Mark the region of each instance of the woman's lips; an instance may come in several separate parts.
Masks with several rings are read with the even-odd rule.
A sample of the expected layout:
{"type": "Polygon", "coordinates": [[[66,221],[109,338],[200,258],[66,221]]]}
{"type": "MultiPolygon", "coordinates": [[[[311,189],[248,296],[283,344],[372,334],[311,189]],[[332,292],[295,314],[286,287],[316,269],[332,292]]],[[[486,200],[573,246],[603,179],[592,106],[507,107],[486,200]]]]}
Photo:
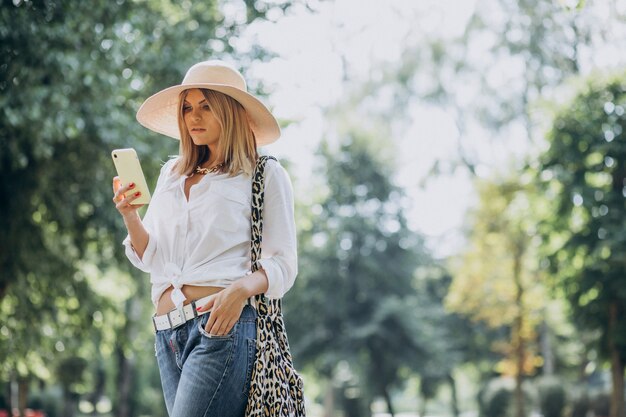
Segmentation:
{"type": "Polygon", "coordinates": [[[206,131],[206,129],[195,128],[190,131],[194,132],[198,132],[197,133],[206,131]]]}

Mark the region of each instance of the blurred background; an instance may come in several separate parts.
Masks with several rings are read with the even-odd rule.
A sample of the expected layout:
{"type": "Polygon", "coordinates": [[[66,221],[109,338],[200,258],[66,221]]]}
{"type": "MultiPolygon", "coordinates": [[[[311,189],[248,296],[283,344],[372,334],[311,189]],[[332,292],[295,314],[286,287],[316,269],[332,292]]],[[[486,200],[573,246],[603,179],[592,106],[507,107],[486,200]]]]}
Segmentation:
{"type": "Polygon", "coordinates": [[[299,276],[283,303],[295,366],[304,374],[308,416],[624,417],[624,373],[626,361],[626,0],[202,0],[119,0],[113,1],[1,0],[0,13],[0,416],[166,416],[154,353],[149,277],[130,266],[121,249],[126,230],[111,201],[112,148],[135,147],[152,187],[163,162],[178,151],[177,142],[144,129],[134,119],[141,101],[160,89],[180,83],[188,67],[199,61],[219,57],[242,69],[253,92],[260,94],[282,123],[282,139],[261,152],[278,156],[293,178],[299,239],[299,276]]]}

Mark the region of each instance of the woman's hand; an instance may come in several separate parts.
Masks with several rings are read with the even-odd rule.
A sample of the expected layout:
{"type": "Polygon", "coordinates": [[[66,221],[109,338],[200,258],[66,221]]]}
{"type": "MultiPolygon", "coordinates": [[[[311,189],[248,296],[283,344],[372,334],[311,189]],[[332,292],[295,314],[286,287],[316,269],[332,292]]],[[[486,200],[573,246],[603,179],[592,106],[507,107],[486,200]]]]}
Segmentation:
{"type": "Polygon", "coordinates": [[[122,186],[120,178],[117,176],[113,178],[113,189],[114,195],[113,200],[116,204],[116,208],[124,218],[131,216],[136,215],[139,208],[143,207],[143,205],[131,205],[130,203],[141,196],[141,192],[131,193],[126,197],[126,193],[135,187],[135,183],[130,183],[122,186]]]}
{"type": "Polygon", "coordinates": [[[210,317],[204,329],[211,335],[220,336],[226,335],[233,327],[239,319],[248,297],[244,288],[236,282],[223,290],[211,296],[210,300],[204,305],[196,308],[198,312],[210,310],[210,317]]]}
{"type": "Polygon", "coordinates": [[[265,271],[261,268],[251,274],[239,279],[223,290],[211,296],[210,300],[203,306],[197,308],[198,312],[210,310],[211,313],[207,322],[205,329],[209,334],[221,336],[227,334],[232,328],[238,320],[245,305],[247,299],[257,294],[265,293],[268,288],[268,280],[265,271]]]}

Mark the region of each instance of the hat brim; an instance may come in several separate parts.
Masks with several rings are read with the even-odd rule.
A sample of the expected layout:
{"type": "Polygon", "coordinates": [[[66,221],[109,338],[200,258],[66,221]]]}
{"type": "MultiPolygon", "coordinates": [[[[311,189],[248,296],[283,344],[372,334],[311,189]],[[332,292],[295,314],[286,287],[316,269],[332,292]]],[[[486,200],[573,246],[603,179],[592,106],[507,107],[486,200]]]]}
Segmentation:
{"type": "Polygon", "coordinates": [[[140,124],[149,129],[172,138],[180,140],[180,134],[178,126],[178,116],[179,96],[180,92],[187,89],[202,88],[217,91],[232,97],[242,105],[246,111],[250,126],[255,135],[257,146],[264,146],[277,140],[280,136],[280,128],[275,118],[263,103],[251,94],[229,85],[204,83],[171,86],[151,96],[144,101],[137,112],[136,119],[140,124]]]}

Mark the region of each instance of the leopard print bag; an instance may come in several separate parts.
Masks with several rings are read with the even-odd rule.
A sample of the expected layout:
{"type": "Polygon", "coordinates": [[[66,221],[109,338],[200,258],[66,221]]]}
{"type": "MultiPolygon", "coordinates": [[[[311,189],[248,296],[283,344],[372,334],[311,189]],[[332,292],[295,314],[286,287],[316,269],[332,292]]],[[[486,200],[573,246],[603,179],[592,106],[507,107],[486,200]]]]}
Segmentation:
{"type": "MultiPolygon", "coordinates": [[[[245,417],[305,417],[305,412],[302,379],[295,370],[289,348],[281,307],[281,299],[267,299],[263,294],[255,296],[257,315],[257,350],[254,367],[252,372],[250,389],[245,417]]],[[[261,156],[258,161],[254,172],[252,186],[252,211],[251,262],[253,272],[260,268],[256,260],[260,258],[263,224],[262,219],[263,213],[265,165],[268,159],[277,159],[270,156],[261,156]]]]}

